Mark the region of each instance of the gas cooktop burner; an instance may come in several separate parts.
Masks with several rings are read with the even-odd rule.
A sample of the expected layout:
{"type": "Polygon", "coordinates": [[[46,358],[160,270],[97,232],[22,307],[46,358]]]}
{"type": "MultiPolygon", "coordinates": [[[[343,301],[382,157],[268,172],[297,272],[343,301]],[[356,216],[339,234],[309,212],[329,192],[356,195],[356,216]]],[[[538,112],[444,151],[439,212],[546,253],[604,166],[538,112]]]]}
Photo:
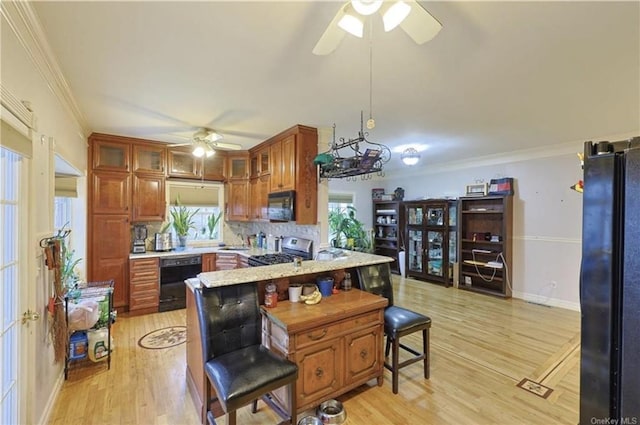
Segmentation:
{"type": "Polygon", "coordinates": [[[249,265],[268,265],[286,263],[292,262],[295,256],[287,254],[281,253],[275,254],[268,254],[253,256],[249,258],[249,265]]]}

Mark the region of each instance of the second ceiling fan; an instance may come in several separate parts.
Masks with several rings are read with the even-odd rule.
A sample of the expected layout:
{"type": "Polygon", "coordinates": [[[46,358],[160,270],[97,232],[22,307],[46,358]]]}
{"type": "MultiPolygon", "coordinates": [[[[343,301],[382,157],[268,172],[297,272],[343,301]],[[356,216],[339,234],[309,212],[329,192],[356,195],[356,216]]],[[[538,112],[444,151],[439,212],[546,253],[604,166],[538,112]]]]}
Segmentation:
{"type": "Polygon", "coordinates": [[[197,157],[210,156],[214,155],[216,149],[227,150],[238,150],[242,149],[242,146],[237,144],[220,142],[223,138],[222,134],[211,129],[205,128],[201,128],[191,137],[190,142],[178,144],[169,145],[170,147],[187,146],[192,145],[193,147],[192,154],[197,157]]]}
{"type": "Polygon", "coordinates": [[[362,39],[364,30],[364,18],[377,12],[381,13],[385,32],[390,31],[399,26],[418,44],[422,44],[430,40],[438,34],[442,27],[441,23],[436,19],[415,0],[352,0],[342,5],[313,49],[313,53],[317,55],[326,55],[334,51],[340,43],[346,32],[362,39]]]}

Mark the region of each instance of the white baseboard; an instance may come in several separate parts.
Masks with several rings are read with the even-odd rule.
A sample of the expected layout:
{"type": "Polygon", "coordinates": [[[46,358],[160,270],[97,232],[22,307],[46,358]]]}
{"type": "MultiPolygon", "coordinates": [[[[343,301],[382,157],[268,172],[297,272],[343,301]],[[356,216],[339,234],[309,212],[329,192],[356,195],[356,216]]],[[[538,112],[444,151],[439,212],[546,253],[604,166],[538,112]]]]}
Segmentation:
{"type": "Polygon", "coordinates": [[[56,400],[59,394],[61,389],[64,382],[64,371],[62,370],[55,383],[50,395],[49,399],[48,399],[42,414],[40,418],[37,423],[39,425],[45,425],[49,423],[49,417],[51,413],[56,400]]]}
{"type": "Polygon", "coordinates": [[[525,293],[517,291],[514,291],[512,295],[515,298],[521,299],[528,302],[539,304],[551,307],[556,307],[563,308],[575,311],[580,311],[580,304],[578,303],[555,298],[551,298],[543,296],[536,294],[525,293]]]}

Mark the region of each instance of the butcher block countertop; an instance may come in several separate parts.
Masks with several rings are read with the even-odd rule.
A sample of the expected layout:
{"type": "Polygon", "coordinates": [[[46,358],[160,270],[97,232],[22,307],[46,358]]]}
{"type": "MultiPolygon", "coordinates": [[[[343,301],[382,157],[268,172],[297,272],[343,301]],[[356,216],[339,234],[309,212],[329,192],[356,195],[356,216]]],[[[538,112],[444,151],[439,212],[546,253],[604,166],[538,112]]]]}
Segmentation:
{"type": "Polygon", "coordinates": [[[343,256],[336,259],[324,261],[312,260],[303,261],[301,266],[295,269],[292,263],[280,264],[210,272],[204,272],[198,275],[201,284],[207,287],[215,287],[233,285],[243,283],[254,282],[296,276],[321,273],[335,270],[355,268],[362,266],[385,263],[394,261],[393,258],[377,255],[351,251],[345,251],[343,256]]]}

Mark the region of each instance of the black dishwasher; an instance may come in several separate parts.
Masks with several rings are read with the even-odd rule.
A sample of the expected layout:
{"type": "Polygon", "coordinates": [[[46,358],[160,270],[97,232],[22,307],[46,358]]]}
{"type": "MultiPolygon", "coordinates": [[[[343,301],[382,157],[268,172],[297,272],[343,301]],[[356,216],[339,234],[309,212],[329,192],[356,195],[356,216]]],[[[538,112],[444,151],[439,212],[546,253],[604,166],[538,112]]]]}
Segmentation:
{"type": "Polygon", "coordinates": [[[189,278],[195,278],[202,270],[201,259],[201,255],[184,256],[164,258],[160,258],[160,283],[159,312],[181,309],[186,307],[186,292],[185,280],[189,278]]]}

